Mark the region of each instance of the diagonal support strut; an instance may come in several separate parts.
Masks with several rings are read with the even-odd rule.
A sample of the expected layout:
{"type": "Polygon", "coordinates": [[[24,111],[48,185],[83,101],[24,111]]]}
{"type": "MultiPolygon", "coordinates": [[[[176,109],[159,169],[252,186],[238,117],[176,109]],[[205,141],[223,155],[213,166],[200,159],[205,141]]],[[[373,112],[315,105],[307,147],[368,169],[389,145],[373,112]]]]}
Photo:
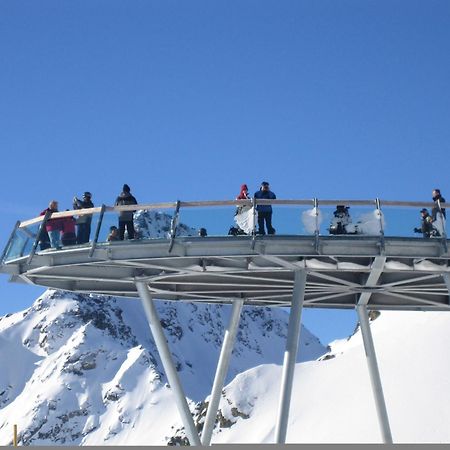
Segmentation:
{"type": "MultiPolygon", "coordinates": [[[[363,292],[360,296],[356,309],[359,318],[370,378],[378,419],[383,441],[383,443],[392,443],[392,437],[387,410],[384,397],[374,344],[369,322],[367,310],[367,306],[372,292],[363,292]]],[[[376,286],[383,272],[386,259],[384,256],[377,256],[373,262],[371,272],[366,283],[366,287],[376,286]]]]}
{"type": "Polygon", "coordinates": [[[175,367],[172,358],[159,318],[159,316],[155,307],[148,285],[142,281],[135,281],[136,287],[141,299],[144,310],[157,348],[170,385],[174,393],[177,406],[187,434],[189,441],[191,445],[201,445],[200,439],[195,426],[184,392],[175,367]]]}
{"type": "Polygon", "coordinates": [[[220,401],[220,397],[227,373],[240,319],[240,315],[243,307],[244,299],[237,298],[233,302],[233,307],[229,323],[225,333],[224,339],[218,363],[212,390],[206,416],[202,436],[202,445],[209,446],[211,442],[212,435],[220,401]]]}

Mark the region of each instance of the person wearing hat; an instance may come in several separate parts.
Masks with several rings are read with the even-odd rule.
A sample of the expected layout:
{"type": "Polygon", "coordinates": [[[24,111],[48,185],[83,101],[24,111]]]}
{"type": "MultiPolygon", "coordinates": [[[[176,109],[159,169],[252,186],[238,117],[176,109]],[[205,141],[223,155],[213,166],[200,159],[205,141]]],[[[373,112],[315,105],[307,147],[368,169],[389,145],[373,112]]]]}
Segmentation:
{"type": "Polygon", "coordinates": [[[119,238],[119,231],[117,227],[115,226],[111,226],[109,230],[110,230],[109,234],[107,238],[107,241],[110,242],[121,240],[119,238]]]}
{"type": "MultiPolygon", "coordinates": [[[[258,214],[258,234],[265,235],[264,222],[266,225],[268,234],[275,234],[275,230],[272,225],[272,205],[263,205],[261,204],[256,207],[258,214]]],[[[255,199],[276,199],[276,195],[270,190],[269,182],[263,181],[261,184],[260,190],[254,194],[255,199]]]]}
{"type": "MultiPolygon", "coordinates": [[[[119,211],[119,239],[123,241],[125,234],[125,228],[127,231],[128,239],[133,239],[135,235],[135,231],[133,221],[133,215],[135,211],[119,211]]],[[[117,198],[115,204],[117,206],[136,205],[137,203],[135,198],[130,192],[130,187],[126,184],[124,184],[121,194],[117,198]]]]}
{"type": "MultiPolygon", "coordinates": [[[[91,229],[92,215],[90,214],[78,216],[76,221],[77,227],[77,244],[83,244],[89,242],[90,238],[91,229]]],[[[93,208],[92,195],[89,191],[85,191],[81,200],[75,196],[73,199],[73,209],[80,209],[93,208]]]]}
{"type": "Polygon", "coordinates": [[[424,238],[427,238],[439,236],[439,232],[434,228],[432,224],[433,220],[428,211],[426,208],[422,208],[420,212],[422,217],[421,226],[420,228],[414,228],[414,232],[417,233],[422,233],[424,238]]]}

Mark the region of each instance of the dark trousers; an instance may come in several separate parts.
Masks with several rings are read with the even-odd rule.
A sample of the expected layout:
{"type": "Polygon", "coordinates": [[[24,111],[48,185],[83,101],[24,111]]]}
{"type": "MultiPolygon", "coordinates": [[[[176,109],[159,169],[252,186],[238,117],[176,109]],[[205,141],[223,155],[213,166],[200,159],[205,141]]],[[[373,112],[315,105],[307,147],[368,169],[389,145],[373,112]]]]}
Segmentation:
{"type": "Polygon", "coordinates": [[[40,250],[44,250],[50,248],[50,239],[48,234],[46,230],[42,230],[42,233],[41,233],[39,242],[40,250]]]}
{"type": "Polygon", "coordinates": [[[133,220],[123,221],[119,220],[119,236],[120,240],[124,240],[125,227],[127,229],[128,237],[128,239],[133,239],[135,234],[133,220]]]}
{"type": "Polygon", "coordinates": [[[77,243],[77,239],[75,233],[71,232],[65,232],[67,233],[62,233],[62,239],[61,237],[62,245],[65,246],[69,246],[74,245],[77,243]]]}
{"type": "Polygon", "coordinates": [[[90,238],[91,227],[91,223],[90,222],[88,223],[81,223],[77,225],[77,244],[83,244],[89,242],[90,238]]]}
{"type": "Polygon", "coordinates": [[[258,211],[258,234],[263,234],[261,235],[265,235],[264,222],[266,223],[267,231],[268,234],[275,234],[275,230],[272,225],[272,212],[264,212],[258,211]]]}

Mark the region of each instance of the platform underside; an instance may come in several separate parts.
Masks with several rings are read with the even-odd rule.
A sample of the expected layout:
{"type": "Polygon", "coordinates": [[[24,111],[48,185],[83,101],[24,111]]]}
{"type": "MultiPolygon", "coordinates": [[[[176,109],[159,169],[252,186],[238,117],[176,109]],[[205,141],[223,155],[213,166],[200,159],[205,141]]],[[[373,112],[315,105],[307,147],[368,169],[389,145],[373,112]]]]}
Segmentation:
{"type": "Polygon", "coordinates": [[[370,309],[413,310],[450,310],[449,297],[449,255],[442,241],[433,239],[399,238],[386,238],[382,243],[378,237],[343,236],[321,237],[318,246],[315,238],[294,236],[270,236],[258,237],[252,250],[252,238],[247,236],[225,237],[179,237],[169,254],[169,240],[161,239],[98,244],[92,257],[89,257],[90,246],[73,247],[57,251],[48,250],[36,253],[28,265],[26,257],[10,261],[0,269],[12,276],[10,280],[78,292],[107,294],[117,296],[138,297],[134,281],[145,279],[155,298],[162,299],[226,303],[235,298],[244,298],[247,305],[290,306],[292,296],[294,270],[303,269],[308,271],[304,307],[353,308],[363,298],[370,309]]]}

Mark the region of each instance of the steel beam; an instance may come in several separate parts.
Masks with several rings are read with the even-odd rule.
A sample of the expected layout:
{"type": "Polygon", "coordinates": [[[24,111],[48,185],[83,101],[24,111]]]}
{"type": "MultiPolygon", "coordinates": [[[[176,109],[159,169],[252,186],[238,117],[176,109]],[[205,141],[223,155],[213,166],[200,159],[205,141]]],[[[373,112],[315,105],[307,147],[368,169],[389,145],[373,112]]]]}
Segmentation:
{"type": "Polygon", "coordinates": [[[380,429],[382,436],[383,443],[393,443],[385,401],[379,372],[373,340],[368,317],[367,308],[364,304],[359,304],[356,308],[358,314],[364,345],[369,372],[376,408],[380,429]]]}
{"type": "Polygon", "coordinates": [[[173,361],[172,356],[165,337],[163,331],[158,314],[153,301],[148,285],[144,282],[140,281],[136,281],[136,287],[140,296],[145,313],[157,348],[168,380],[171,388],[174,393],[177,406],[186,431],[187,436],[191,445],[201,445],[200,439],[195,426],[186,398],[173,361]]]}
{"type": "Polygon", "coordinates": [[[225,333],[224,339],[218,363],[205,421],[203,430],[201,443],[206,446],[210,445],[212,435],[220,401],[220,397],[228,370],[230,360],[240,320],[240,316],[244,301],[243,299],[235,299],[233,302],[233,307],[229,323],[225,333]]]}
{"type": "Polygon", "coordinates": [[[277,444],[286,442],[286,438],[290,405],[295,365],[298,349],[301,326],[301,315],[304,298],[306,279],[306,270],[295,270],[293,295],[288,327],[288,333],[284,357],[278,415],[275,433],[275,441],[277,444]]]}

